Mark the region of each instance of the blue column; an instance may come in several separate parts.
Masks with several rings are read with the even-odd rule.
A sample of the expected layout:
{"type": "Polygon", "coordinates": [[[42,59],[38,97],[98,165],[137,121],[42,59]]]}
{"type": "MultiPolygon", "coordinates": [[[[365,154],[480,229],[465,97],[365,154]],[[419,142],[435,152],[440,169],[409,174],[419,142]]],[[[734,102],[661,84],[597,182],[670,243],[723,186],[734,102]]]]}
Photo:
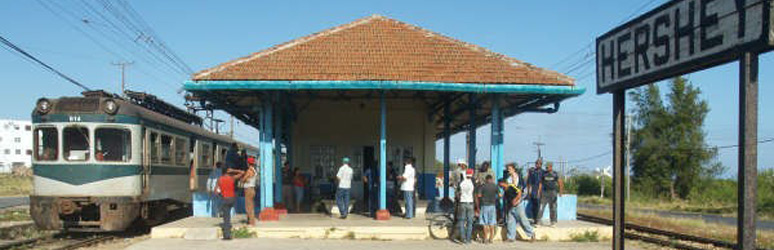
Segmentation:
{"type": "Polygon", "coordinates": [[[263,204],[263,208],[268,208],[273,207],[274,203],[273,191],[273,179],[274,155],[273,157],[274,150],[272,141],[273,135],[273,104],[270,100],[265,102],[265,120],[264,124],[265,134],[265,140],[263,144],[263,148],[262,153],[266,155],[263,166],[264,171],[264,181],[262,181],[265,198],[265,204],[263,204]]]}
{"type": "Polygon", "coordinates": [[[444,121],[443,134],[444,138],[443,139],[443,151],[444,185],[443,189],[444,191],[444,198],[449,198],[449,194],[450,160],[450,123],[451,119],[450,110],[450,101],[447,99],[444,104],[444,115],[443,117],[444,121]]]}
{"type": "Polygon", "coordinates": [[[470,121],[469,119],[468,138],[468,164],[471,168],[475,168],[476,160],[477,147],[476,146],[476,110],[477,106],[475,94],[471,93],[469,96],[469,113],[470,121]]]}
{"type": "Polygon", "coordinates": [[[386,210],[386,156],[386,142],[386,106],[385,95],[384,91],[380,91],[380,128],[379,169],[379,210],[386,210]]]}
{"type": "Polygon", "coordinates": [[[265,123],[266,125],[265,105],[261,105],[259,109],[260,118],[259,125],[259,165],[259,191],[259,209],[264,209],[266,203],[265,184],[265,173],[266,159],[265,147],[266,149],[265,140],[266,134],[265,123]]]}
{"type": "Polygon", "coordinates": [[[279,201],[286,205],[286,203],[291,201],[284,201],[282,194],[282,184],[283,178],[281,168],[282,168],[281,155],[282,136],[283,120],[283,113],[281,107],[277,107],[274,114],[275,121],[275,125],[274,138],[273,144],[274,162],[274,178],[275,182],[274,189],[274,196],[279,201]]]}
{"type": "Polygon", "coordinates": [[[502,177],[502,173],[504,168],[503,145],[503,120],[501,111],[500,106],[500,96],[496,94],[492,94],[491,127],[491,164],[496,176],[498,180],[502,177]]]}

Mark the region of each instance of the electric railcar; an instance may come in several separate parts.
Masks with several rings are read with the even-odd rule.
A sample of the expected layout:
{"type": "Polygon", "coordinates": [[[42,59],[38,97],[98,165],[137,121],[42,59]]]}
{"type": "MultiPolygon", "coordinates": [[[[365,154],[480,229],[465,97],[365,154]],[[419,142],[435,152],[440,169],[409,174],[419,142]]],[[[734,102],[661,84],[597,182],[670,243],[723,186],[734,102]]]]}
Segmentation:
{"type": "MultiPolygon", "coordinates": [[[[206,187],[207,179],[216,162],[223,161],[225,153],[234,141],[228,137],[210,132],[192,123],[150,110],[142,103],[97,91],[85,93],[83,97],[64,97],[56,99],[39,99],[33,112],[33,151],[32,164],[34,176],[34,190],[30,198],[30,213],[38,228],[50,230],[64,229],[78,231],[123,231],[136,222],[162,221],[166,216],[170,208],[185,206],[191,202],[193,191],[203,191],[206,187]]],[[[176,109],[161,101],[156,101],[169,106],[158,110],[176,109]]],[[[177,109],[189,116],[195,117],[187,112],[177,109]]],[[[248,146],[250,153],[257,152],[248,146]]]]}

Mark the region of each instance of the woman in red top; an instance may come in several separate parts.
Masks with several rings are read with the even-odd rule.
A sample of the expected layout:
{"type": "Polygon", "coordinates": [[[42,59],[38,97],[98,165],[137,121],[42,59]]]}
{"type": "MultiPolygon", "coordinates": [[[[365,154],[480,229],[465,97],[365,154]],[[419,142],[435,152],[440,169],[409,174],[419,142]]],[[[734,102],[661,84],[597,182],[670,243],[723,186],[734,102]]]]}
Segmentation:
{"type": "Polygon", "coordinates": [[[293,172],[293,177],[294,175],[292,182],[293,188],[295,195],[295,206],[294,206],[297,213],[300,213],[301,209],[301,204],[303,200],[304,194],[304,189],[306,184],[306,180],[304,176],[300,174],[299,168],[295,168],[293,172]]]}
{"type": "Polygon", "coordinates": [[[235,190],[235,180],[241,178],[244,172],[237,170],[226,168],[222,168],[222,176],[218,179],[216,192],[222,196],[221,211],[223,218],[222,230],[224,236],[224,240],[231,240],[231,223],[230,219],[231,215],[231,210],[236,201],[235,190]]]}

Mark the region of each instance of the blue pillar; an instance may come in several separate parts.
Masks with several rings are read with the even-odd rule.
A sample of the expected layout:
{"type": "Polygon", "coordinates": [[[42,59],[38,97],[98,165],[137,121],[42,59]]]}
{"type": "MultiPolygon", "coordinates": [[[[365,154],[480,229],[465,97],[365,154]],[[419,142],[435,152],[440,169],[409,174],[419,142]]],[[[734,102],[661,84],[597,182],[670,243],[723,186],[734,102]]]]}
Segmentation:
{"type": "Polygon", "coordinates": [[[386,156],[386,145],[386,106],[385,95],[384,91],[380,91],[380,128],[379,169],[379,210],[386,210],[386,156]]]}
{"type": "Polygon", "coordinates": [[[444,122],[443,133],[443,151],[444,185],[443,189],[444,191],[444,197],[445,199],[449,198],[449,194],[450,160],[450,123],[451,119],[450,110],[450,100],[446,99],[444,106],[444,114],[443,118],[444,122]]]}
{"type": "Polygon", "coordinates": [[[502,113],[500,107],[500,96],[496,94],[492,94],[491,127],[491,164],[496,176],[498,180],[502,177],[502,173],[504,168],[503,133],[503,122],[502,113]]]}
{"type": "Polygon", "coordinates": [[[261,158],[264,160],[263,165],[263,175],[262,188],[265,198],[264,203],[262,208],[270,208],[274,206],[273,187],[273,169],[274,165],[273,146],[272,140],[273,136],[273,104],[270,100],[265,102],[264,109],[265,116],[264,127],[265,133],[264,142],[262,145],[262,155],[266,156],[261,158]]]}
{"type": "Polygon", "coordinates": [[[274,113],[275,124],[275,128],[273,142],[274,164],[274,178],[275,182],[274,189],[274,197],[279,201],[287,206],[287,204],[284,204],[291,201],[284,201],[282,194],[282,184],[283,178],[282,173],[281,150],[282,140],[283,116],[282,107],[277,107],[274,113]]]}
{"type": "Polygon", "coordinates": [[[259,124],[259,165],[258,169],[259,171],[258,175],[259,181],[259,209],[263,209],[266,203],[265,184],[265,167],[266,162],[265,143],[266,131],[265,127],[266,121],[266,109],[264,105],[261,105],[259,108],[260,119],[259,124]]]}
{"type": "Polygon", "coordinates": [[[476,142],[476,109],[477,107],[475,94],[471,93],[469,96],[469,113],[470,121],[469,119],[468,138],[468,164],[471,168],[475,168],[476,164],[476,155],[477,151],[476,142]]]}

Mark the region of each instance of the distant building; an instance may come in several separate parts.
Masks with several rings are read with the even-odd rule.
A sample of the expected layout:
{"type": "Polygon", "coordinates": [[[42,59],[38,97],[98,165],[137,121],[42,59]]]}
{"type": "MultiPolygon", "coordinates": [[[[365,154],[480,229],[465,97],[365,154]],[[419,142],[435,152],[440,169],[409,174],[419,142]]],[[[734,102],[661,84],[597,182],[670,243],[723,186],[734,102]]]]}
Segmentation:
{"type": "Polygon", "coordinates": [[[31,166],[32,144],[32,125],[30,121],[18,120],[0,120],[0,173],[10,173],[14,166],[22,166],[29,167],[31,166]]]}

